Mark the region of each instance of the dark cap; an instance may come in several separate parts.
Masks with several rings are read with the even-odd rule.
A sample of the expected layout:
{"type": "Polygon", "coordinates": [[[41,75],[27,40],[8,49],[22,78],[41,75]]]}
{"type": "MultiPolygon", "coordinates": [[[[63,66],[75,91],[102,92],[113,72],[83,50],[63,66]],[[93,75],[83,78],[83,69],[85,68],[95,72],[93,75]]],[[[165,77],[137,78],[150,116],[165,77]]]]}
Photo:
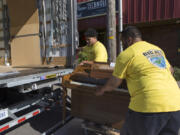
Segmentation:
{"type": "Polygon", "coordinates": [[[92,28],[89,28],[84,34],[85,37],[96,37],[97,39],[98,34],[96,30],[92,28]]]}

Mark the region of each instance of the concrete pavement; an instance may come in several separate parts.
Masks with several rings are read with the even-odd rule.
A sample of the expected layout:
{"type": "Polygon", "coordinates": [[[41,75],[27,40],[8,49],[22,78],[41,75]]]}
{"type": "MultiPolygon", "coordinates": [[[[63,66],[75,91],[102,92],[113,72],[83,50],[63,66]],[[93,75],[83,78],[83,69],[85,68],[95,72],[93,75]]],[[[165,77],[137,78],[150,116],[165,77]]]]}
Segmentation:
{"type": "Polygon", "coordinates": [[[81,124],[83,120],[76,118],[73,119],[66,124],[61,128],[54,133],[53,135],[84,135],[84,132],[82,128],[81,129],[81,124]]]}

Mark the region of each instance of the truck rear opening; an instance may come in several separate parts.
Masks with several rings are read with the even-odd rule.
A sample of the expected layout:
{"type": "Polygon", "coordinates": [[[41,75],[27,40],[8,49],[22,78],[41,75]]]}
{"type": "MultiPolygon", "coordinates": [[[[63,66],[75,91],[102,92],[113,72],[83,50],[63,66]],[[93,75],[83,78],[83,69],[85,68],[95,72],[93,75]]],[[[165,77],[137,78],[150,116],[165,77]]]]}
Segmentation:
{"type": "Polygon", "coordinates": [[[77,7],[76,1],[72,0],[32,0],[28,1],[20,0],[0,0],[0,19],[2,20],[0,23],[0,45],[0,65],[0,134],[6,130],[14,126],[23,122],[28,119],[37,115],[58,102],[61,102],[61,97],[62,93],[61,82],[62,76],[66,75],[72,72],[73,63],[75,56],[75,50],[78,45],[78,39],[77,24],[76,11],[77,7]]]}

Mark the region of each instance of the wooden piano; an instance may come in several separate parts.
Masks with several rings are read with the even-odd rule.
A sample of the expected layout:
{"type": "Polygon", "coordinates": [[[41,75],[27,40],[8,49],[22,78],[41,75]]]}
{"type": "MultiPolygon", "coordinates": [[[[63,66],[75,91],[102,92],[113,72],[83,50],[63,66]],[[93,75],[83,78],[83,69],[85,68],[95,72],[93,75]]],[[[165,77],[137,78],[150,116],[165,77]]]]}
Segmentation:
{"type": "MultiPolygon", "coordinates": [[[[95,92],[97,88],[105,84],[108,79],[112,74],[113,70],[114,69],[107,64],[102,64],[98,63],[98,64],[79,66],[75,69],[73,73],[68,75],[64,76],[63,81],[63,85],[65,92],[69,87],[71,90],[71,112],[72,116],[80,118],[101,124],[110,126],[111,127],[116,129],[120,129],[122,127],[128,107],[129,101],[129,96],[128,91],[126,87],[126,83],[125,82],[117,89],[111,92],[107,92],[102,96],[95,96],[95,92]]],[[[66,95],[65,93],[64,100],[64,106],[65,104],[65,99],[66,95]]],[[[65,111],[64,114],[65,116],[65,111]]]]}

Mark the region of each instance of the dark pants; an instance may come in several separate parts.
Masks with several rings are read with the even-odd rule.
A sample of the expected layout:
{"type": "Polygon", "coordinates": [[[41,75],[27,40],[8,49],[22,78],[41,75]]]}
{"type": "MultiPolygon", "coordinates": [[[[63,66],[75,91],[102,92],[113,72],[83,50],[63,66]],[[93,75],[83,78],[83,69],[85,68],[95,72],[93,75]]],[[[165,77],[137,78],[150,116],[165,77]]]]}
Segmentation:
{"type": "Polygon", "coordinates": [[[143,113],[135,112],[131,110],[128,110],[128,111],[125,123],[122,129],[121,130],[121,134],[119,135],[180,135],[180,111],[174,112],[153,113],[143,113]]]}

